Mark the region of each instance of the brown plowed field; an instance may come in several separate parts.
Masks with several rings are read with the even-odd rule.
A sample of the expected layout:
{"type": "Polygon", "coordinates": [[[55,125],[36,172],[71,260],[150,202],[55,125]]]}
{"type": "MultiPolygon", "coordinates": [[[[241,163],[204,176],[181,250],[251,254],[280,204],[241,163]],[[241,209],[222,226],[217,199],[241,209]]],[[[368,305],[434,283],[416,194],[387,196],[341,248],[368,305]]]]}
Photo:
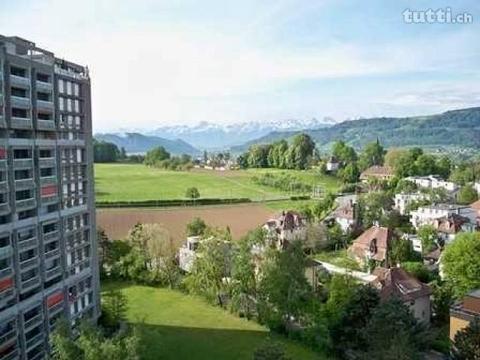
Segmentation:
{"type": "Polygon", "coordinates": [[[97,209],[97,226],[103,228],[111,239],[121,239],[125,237],[130,229],[138,222],[145,223],[160,223],[169,231],[173,239],[179,243],[183,242],[185,238],[185,226],[195,217],[200,217],[209,225],[217,227],[224,227],[229,226],[232,232],[234,239],[238,239],[249,231],[264,223],[275,212],[259,204],[243,204],[239,205],[217,206],[206,206],[162,209],[163,208],[151,209],[97,209]]]}

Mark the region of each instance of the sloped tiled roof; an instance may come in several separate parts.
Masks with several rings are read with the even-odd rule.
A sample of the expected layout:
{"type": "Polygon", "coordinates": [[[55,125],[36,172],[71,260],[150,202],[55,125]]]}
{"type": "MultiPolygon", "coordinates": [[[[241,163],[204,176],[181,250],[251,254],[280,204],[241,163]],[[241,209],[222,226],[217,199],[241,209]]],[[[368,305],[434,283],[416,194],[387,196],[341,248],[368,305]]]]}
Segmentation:
{"type": "Polygon", "coordinates": [[[400,298],[403,302],[411,301],[422,297],[429,296],[432,292],[431,288],[427,285],[422,283],[403,269],[398,267],[393,268],[377,268],[373,271],[373,275],[377,276],[377,280],[373,281],[373,285],[379,289],[381,299],[385,300],[393,296],[400,298]]]}
{"type": "Polygon", "coordinates": [[[362,179],[366,179],[369,177],[382,177],[380,178],[390,177],[394,176],[394,172],[392,167],[386,166],[381,166],[375,165],[367,169],[363,172],[362,173],[360,177],[362,179]]]}
{"type": "Polygon", "coordinates": [[[356,255],[359,259],[365,257],[366,252],[370,251],[372,254],[372,259],[379,261],[383,261],[387,259],[387,254],[390,243],[392,239],[392,232],[388,228],[376,226],[373,226],[360,235],[352,244],[348,250],[356,255]]]}

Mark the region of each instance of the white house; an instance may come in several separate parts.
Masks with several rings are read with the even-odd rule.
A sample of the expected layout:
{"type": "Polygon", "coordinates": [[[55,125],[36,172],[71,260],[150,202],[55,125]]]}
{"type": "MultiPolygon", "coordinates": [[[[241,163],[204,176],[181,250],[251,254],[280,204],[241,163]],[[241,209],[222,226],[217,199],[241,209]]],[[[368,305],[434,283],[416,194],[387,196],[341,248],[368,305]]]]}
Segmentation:
{"type": "Polygon", "coordinates": [[[190,236],[192,237],[187,237],[187,241],[184,245],[180,247],[179,252],[179,266],[182,270],[186,272],[190,272],[194,262],[197,256],[196,252],[198,248],[200,243],[202,240],[200,236],[190,236]]]}
{"type": "Polygon", "coordinates": [[[458,190],[458,186],[454,183],[449,181],[444,180],[440,177],[435,175],[430,175],[428,176],[417,176],[407,177],[406,180],[410,181],[423,188],[438,189],[442,188],[449,192],[454,192],[458,190]]]}
{"type": "Polygon", "coordinates": [[[395,195],[395,209],[397,209],[401,215],[406,215],[407,213],[408,206],[415,202],[427,199],[427,195],[422,193],[401,193],[395,195]]]}
{"type": "Polygon", "coordinates": [[[453,214],[459,215],[468,218],[470,222],[475,223],[476,217],[475,210],[468,206],[449,204],[434,204],[420,207],[416,210],[411,212],[410,217],[410,221],[415,228],[417,228],[423,225],[433,224],[433,221],[441,218],[445,218],[453,214]]]}
{"type": "Polygon", "coordinates": [[[409,240],[412,244],[413,250],[421,254],[423,250],[421,239],[416,235],[414,234],[404,234],[403,237],[403,239],[409,240]]]}
{"type": "Polygon", "coordinates": [[[326,170],[329,172],[336,172],[340,167],[340,163],[334,156],[330,157],[326,164],[326,170]]]}
{"type": "Polygon", "coordinates": [[[477,183],[474,183],[474,188],[480,196],[480,182],[477,183]]]}
{"type": "Polygon", "coordinates": [[[336,223],[338,223],[344,233],[353,230],[357,227],[359,220],[359,216],[358,205],[354,199],[351,199],[345,202],[340,203],[336,210],[333,212],[332,216],[336,223]]]}

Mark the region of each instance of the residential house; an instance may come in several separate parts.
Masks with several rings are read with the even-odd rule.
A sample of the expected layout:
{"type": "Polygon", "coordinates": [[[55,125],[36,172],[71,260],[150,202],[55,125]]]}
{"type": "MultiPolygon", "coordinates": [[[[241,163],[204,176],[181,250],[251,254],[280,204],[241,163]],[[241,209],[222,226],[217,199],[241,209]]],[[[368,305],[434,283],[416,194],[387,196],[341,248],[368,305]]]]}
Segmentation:
{"type": "Polygon", "coordinates": [[[453,342],[457,333],[468,326],[472,320],[476,317],[480,317],[480,289],[471,292],[465,296],[463,300],[454,304],[450,309],[450,338],[453,342]]]}
{"type": "Polygon", "coordinates": [[[478,183],[474,183],[474,188],[480,196],[480,182],[476,182],[478,183]]]}
{"type": "Polygon", "coordinates": [[[356,229],[359,224],[359,217],[358,204],[352,199],[340,204],[336,209],[331,216],[335,221],[335,222],[339,224],[343,232],[348,232],[356,229]]]}
{"type": "Polygon", "coordinates": [[[335,157],[333,156],[332,155],[326,163],[326,168],[327,172],[335,172],[339,170],[341,164],[339,160],[335,157]]]}
{"type": "Polygon", "coordinates": [[[431,288],[427,285],[422,283],[403,269],[399,267],[387,268],[379,267],[374,270],[372,274],[378,277],[371,284],[379,290],[381,302],[387,300],[393,297],[400,299],[405,305],[409,307],[416,319],[421,322],[429,324],[430,320],[431,312],[430,296],[432,292],[431,288]]]}
{"type": "Polygon", "coordinates": [[[472,222],[469,218],[454,213],[442,218],[434,220],[432,225],[437,229],[440,238],[443,242],[447,244],[452,242],[455,238],[458,233],[463,232],[474,232],[477,226],[475,222],[472,222]]]}
{"type": "Polygon", "coordinates": [[[479,200],[470,205],[470,206],[476,214],[477,220],[477,226],[480,226],[480,200],[479,200]]]}
{"type": "Polygon", "coordinates": [[[360,176],[360,180],[363,182],[367,182],[371,179],[374,178],[380,180],[386,181],[391,180],[395,175],[392,167],[386,166],[382,166],[374,165],[364,171],[360,176]]]}
{"type": "Polygon", "coordinates": [[[190,272],[192,268],[194,262],[197,256],[197,251],[200,244],[202,240],[200,236],[190,236],[192,237],[187,237],[187,241],[184,245],[180,247],[179,252],[179,266],[182,270],[186,272],[190,272]]]}
{"type": "Polygon", "coordinates": [[[393,232],[387,228],[374,225],[367,230],[356,239],[348,249],[348,253],[359,263],[364,266],[369,264],[372,260],[381,266],[388,266],[388,257],[393,237],[393,232]]]}
{"type": "Polygon", "coordinates": [[[412,243],[413,250],[418,253],[422,254],[423,250],[423,248],[421,240],[416,234],[404,234],[402,237],[403,239],[408,240],[412,243]]]}
{"type": "Polygon", "coordinates": [[[443,189],[450,193],[458,191],[458,187],[455,183],[448,181],[444,180],[440,177],[436,175],[430,175],[428,176],[416,176],[408,177],[405,179],[414,183],[418,186],[423,188],[434,189],[443,189]]]}
{"type": "Polygon", "coordinates": [[[428,198],[426,194],[420,193],[401,193],[395,195],[395,209],[397,209],[401,215],[407,215],[409,206],[416,202],[420,201],[425,200],[428,198]]]}
{"type": "Polygon", "coordinates": [[[446,218],[450,215],[454,214],[462,216],[468,218],[470,222],[474,224],[476,220],[476,215],[475,210],[468,206],[449,204],[434,204],[420,207],[416,210],[411,212],[410,217],[410,221],[415,228],[418,228],[423,225],[434,225],[435,221],[442,218],[446,218]]]}
{"type": "Polygon", "coordinates": [[[280,215],[268,220],[263,227],[267,233],[267,239],[275,246],[279,249],[283,249],[290,243],[297,241],[302,241],[306,240],[307,231],[306,220],[304,216],[299,213],[292,211],[283,211],[280,215]]]}

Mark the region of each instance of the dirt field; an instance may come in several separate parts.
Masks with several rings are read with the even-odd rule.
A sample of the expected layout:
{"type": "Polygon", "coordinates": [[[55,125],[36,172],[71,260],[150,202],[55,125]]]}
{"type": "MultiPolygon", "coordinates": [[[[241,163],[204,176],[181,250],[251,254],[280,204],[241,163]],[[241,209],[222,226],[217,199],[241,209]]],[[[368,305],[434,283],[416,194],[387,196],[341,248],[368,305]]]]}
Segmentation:
{"type": "Polygon", "coordinates": [[[244,235],[250,230],[264,223],[275,212],[260,204],[246,204],[244,205],[215,206],[192,208],[146,209],[97,209],[97,226],[103,228],[111,239],[120,239],[126,236],[130,228],[134,226],[137,222],[148,223],[160,223],[169,231],[173,239],[181,243],[185,238],[185,228],[187,223],[191,221],[194,217],[200,217],[208,224],[212,226],[223,227],[229,226],[235,240],[244,235]]]}

